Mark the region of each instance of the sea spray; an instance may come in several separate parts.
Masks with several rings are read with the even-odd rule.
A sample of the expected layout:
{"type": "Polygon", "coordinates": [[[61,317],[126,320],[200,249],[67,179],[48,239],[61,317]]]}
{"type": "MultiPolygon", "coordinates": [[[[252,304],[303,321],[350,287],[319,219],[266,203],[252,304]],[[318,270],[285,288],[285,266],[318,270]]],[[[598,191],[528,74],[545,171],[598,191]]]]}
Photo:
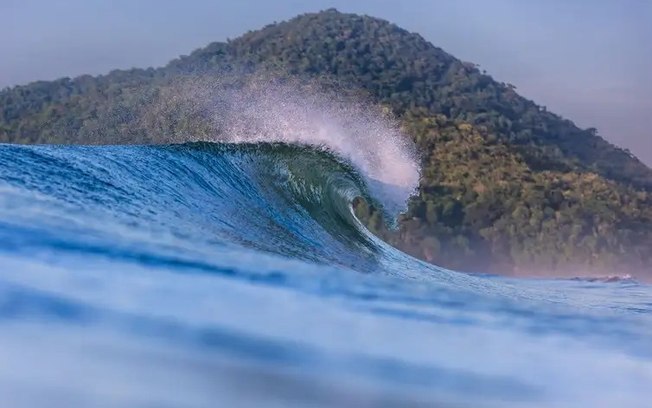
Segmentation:
{"type": "Polygon", "coordinates": [[[406,200],[416,190],[420,175],[419,162],[412,140],[400,131],[397,121],[383,108],[342,88],[325,87],[310,81],[288,80],[283,81],[263,75],[239,76],[236,85],[225,75],[217,78],[189,78],[178,82],[166,96],[148,110],[148,117],[177,119],[183,117],[188,130],[173,140],[177,142],[200,141],[239,143],[253,143],[262,142],[307,145],[328,151],[349,162],[358,169],[368,184],[373,197],[380,203],[387,214],[396,215],[405,208],[406,200]]]}

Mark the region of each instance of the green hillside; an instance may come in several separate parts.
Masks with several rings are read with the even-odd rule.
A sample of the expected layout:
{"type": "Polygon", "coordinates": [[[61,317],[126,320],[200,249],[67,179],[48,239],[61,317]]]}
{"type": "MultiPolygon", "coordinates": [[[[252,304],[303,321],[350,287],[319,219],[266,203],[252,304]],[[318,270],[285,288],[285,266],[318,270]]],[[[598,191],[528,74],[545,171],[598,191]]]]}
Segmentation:
{"type": "Polygon", "coordinates": [[[386,231],[373,210],[359,206],[358,211],[376,233],[400,248],[426,260],[449,267],[509,273],[644,273],[652,262],[652,171],[629,153],[600,138],[593,129],[585,130],[518,95],[512,86],[495,81],[472,64],[462,62],[421,38],[384,20],[327,10],[265,27],[225,43],[213,43],[158,69],[115,71],[105,76],[32,83],[0,91],[0,141],[15,143],[155,143],[209,131],[205,112],[185,103],[177,91],[188,78],[223,77],[230,72],[273,72],[280,77],[313,77],[323,83],[365,93],[372,101],[390,108],[419,147],[424,171],[418,195],[411,200],[408,212],[401,218],[398,231],[386,231]]]}

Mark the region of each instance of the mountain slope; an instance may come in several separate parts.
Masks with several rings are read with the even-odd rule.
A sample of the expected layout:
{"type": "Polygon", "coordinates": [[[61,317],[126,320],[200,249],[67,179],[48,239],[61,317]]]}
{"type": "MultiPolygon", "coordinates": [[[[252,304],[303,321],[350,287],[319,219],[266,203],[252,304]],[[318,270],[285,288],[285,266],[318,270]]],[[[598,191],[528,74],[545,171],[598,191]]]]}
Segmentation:
{"type": "MultiPolygon", "coordinates": [[[[236,58],[287,66],[292,73],[301,74],[333,75],[344,81],[359,84],[384,103],[388,103],[400,115],[410,109],[418,107],[427,109],[430,113],[443,114],[449,118],[487,127],[501,138],[519,149],[529,163],[541,170],[591,169],[607,177],[652,187],[652,171],[627,153],[611,145],[588,130],[581,130],[569,122],[549,112],[517,94],[512,87],[494,81],[471,64],[465,64],[424,40],[421,36],[409,33],[385,21],[364,16],[357,16],[332,11],[307,15],[242,36],[230,44],[232,51],[236,58]]],[[[200,59],[212,54],[207,50],[201,50],[190,56],[200,59]]]]}
{"type": "MultiPolygon", "coordinates": [[[[585,130],[518,95],[512,86],[495,81],[472,64],[462,62],[421,38],[383,20],[329,10],[305,15],[249,33],[226,43],[213,43],[158,69],[115,71],[106,76],[33,83],[0,92],[0,141],[19,143],[135,143],[167,141],[185,133],[207,131],[202,113],[176,103],[176,88],[183,78],[221,76],[229,72],[273,72],[280,76],[310,76],[351,89],[363,89],[372,100],[391,109],[417,143],[423,156],[424,175],[418,196],[412,202],[398,232],[390,232],[377,225],[375,231],[403,249],[425,259],[449,266],[501,271],[543,270],[560,272],[578,267],[595,271],[627,265],[638,270],[652,263],[646,249],[652,247],[652,202],[648,192],[652,189],[652,171],[629,153],[608,143],[592,130],[585,130]],[[148,106],[167,106],[153,114],[148,106]]],[[[373,225],[374,211],[361,211],[373,225]]]]}

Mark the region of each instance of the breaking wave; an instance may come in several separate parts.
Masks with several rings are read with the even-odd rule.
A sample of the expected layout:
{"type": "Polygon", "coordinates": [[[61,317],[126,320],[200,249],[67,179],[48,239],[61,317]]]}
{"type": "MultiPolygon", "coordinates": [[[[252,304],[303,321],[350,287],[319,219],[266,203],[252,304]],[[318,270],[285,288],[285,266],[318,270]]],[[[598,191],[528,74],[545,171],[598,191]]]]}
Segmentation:
{"type": "Polygon", "coordinates": [[[523,280],[462,274],[423,263],[392,248],[371,235],[352,214],[351,202],[362,197],[396,216],[417,184],[420,173],[409,144],[390,120],[359,106],[297,96],[281,89],[263,92],[193,94],[193,102],[210,114],[214,137],[182,136],[182,143],[153,146],[0,146],[0,402],[8,407],[127,406],[211,407],[218,406],[645,406],[651,400],[652,366],[652,293],[649,287],[630,280],[615,284],[601,281],[523,280]]]}

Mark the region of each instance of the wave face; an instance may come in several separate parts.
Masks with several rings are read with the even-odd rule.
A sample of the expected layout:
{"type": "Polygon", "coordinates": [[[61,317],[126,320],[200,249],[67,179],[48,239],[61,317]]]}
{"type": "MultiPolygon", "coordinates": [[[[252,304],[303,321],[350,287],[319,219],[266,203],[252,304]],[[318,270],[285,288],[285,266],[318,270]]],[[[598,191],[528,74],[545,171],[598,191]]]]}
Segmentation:
{"type": "Polygon", "coordinates": [[[372,237],[353,216],[350,202],[358,196],[382,204],[398,197],[392,190],[410,191],[412,181],[380,180],[354,156],[335,149],[284,143],[232,143],[190,143],[162,146],[61,147],[0,145],[0,399],[2,406],[96,407],[335,406],[517,406],[646,406],[652,398],[652,290],[634,281],[525,281],[452,272],[415,260],[372,237]]]}

